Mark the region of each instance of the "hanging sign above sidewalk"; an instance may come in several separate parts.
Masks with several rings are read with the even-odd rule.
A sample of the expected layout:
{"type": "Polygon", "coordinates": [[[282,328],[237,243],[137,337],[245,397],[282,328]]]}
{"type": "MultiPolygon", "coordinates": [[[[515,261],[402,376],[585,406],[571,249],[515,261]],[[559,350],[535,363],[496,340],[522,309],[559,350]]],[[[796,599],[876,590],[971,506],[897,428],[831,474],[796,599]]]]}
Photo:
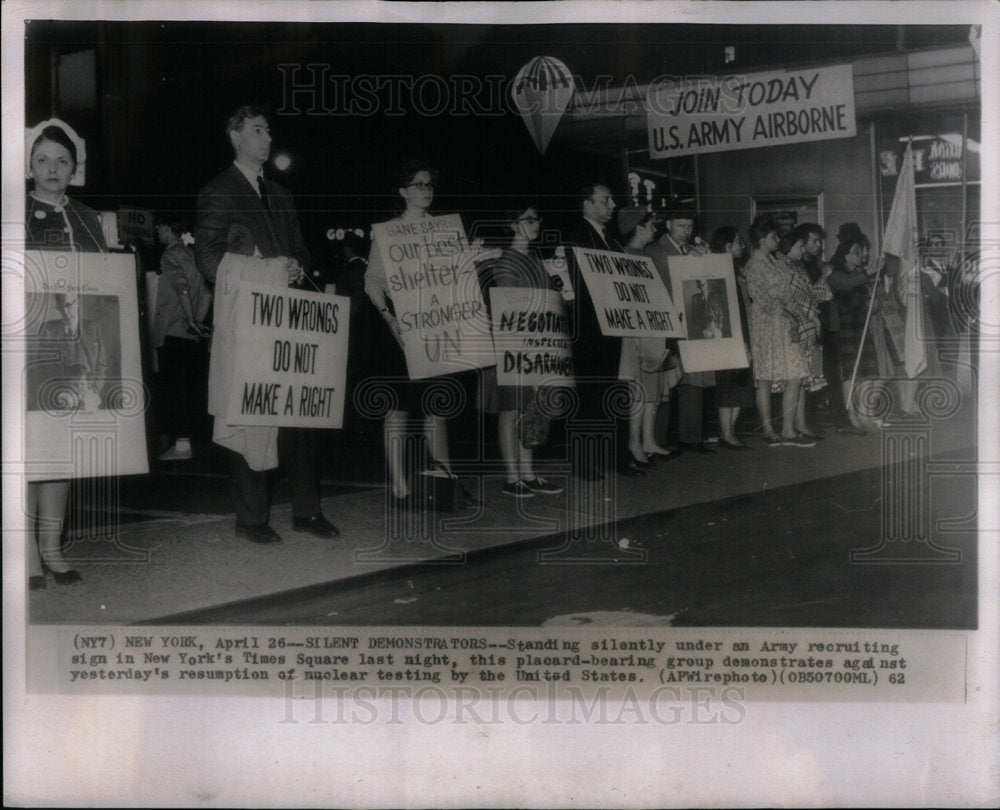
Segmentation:
{"type": "Polygon", "coordinates": [[[841,66],[716,77],[667,77],[651,82],[646,100],[650,158],[654,158],[737,150],[856,136],[856,128],[852,66],[841,66]]]}

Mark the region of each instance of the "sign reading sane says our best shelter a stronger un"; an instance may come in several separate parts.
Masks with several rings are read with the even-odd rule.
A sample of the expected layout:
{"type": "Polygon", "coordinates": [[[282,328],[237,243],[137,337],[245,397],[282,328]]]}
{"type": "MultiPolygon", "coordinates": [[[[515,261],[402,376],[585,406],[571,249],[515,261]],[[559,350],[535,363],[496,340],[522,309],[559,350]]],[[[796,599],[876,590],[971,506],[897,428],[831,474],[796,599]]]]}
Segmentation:
{"type": "Polygon", "coordinates": [[[242,282],[236,318],[234,370],[226,422],[230,424],[281,427],[340,428],[343,422],[350,305],[350,298],[242,282]]]}
{"type": "Polygon", "coordinates": [[[473,257],[460,216],[453,214],[414,220],[394,220],[373,225],[373,234],[385,272],[388,291],[402,335],[404,353],[410,379],[421,379],[491,365],[494,361],[492,344],[489,338],[489,324],[473,257]]]}
{"type": "Polygon", "coordinates": [[[856,136],[856,127],[852,65],[716,77],[710,76],[689,78],[673,77],[656,81],[650,85],[646,98],[649,153],[652,158],[666,158],[684,155],[728,151],[856,136]]]}

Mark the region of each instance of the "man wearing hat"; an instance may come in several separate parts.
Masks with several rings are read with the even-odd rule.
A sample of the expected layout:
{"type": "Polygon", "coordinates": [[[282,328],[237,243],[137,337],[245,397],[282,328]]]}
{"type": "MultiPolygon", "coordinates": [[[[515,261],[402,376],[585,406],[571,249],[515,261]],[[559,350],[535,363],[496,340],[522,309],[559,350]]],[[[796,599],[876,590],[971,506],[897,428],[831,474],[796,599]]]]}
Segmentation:
{"type": "MultiPolygon", "coordinates": [[[[653,261],[673,299],[673,293],[668,269],[669,257],[687,255],[704,255],[708,253],[707,247],[697,238],[693,239],[695,212],[691,206],[677,201],[665,214],[665,229],[661,237],[646,248],[645,252],[653,261]]],[[[679,447],[708,455],[714,455],[715,451],[702,441],[703,389],[715,385],[715,372],[685,372],[678,386],[679,447]]],[[[658,411],[655,432],[656,441],[666,447],[669,419],[669,402],[665,402],[658,411]]]]}

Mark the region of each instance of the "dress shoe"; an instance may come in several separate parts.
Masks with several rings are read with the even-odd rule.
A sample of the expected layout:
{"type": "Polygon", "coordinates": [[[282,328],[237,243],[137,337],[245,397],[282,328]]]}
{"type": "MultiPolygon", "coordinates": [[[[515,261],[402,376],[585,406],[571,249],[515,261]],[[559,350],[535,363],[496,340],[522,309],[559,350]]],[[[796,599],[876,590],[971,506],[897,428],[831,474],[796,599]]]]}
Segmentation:
{"type": "Polygon", "coordinates": [[[36,591],[45,590],[47,585],[46,579],[44,575],[33,575],[28,578],[28,587],[30,591],[36,591]]]}
{"type": "Polygon", "coordinates": [[[809,440],[814,441],[818,441],[822,440],[825,436],[825,434],[821,432],[800,431],[798,435],[809,440]]]}
{"type": "Polygon", "coordinates": [[[264,524],[257,526],[245,526],[237,524],[235,531],[237,537],[241,537],[255,544],[278,544],[283,543],[282,537],[273,529],[268,524],[264,524]]]}
{"type": "Polygon", "coordinates": [[[629,460],[640,467],[640,468],[647,469],[654,466],[653,461],[647,457],[647,460],[640,460],[630,453],[630,458],[629,460]]]}
{"type": "Polygon", "coordinates": [[[871,431],[851,425],[846,426],[837,427],[837,431],[839,434],[852,435],[857,435],[861,436],[868,435],[871,431]]]}
{"type": "Polygon", "coordinates": [[[618,474],[628,477],[632,477],[645,475],[646,471],[645,467],[641,466],[636,460],[629,460],[618,467],[618,474]]]}
{"type": "Polygon", "coordinates": [[[671,448],[667,453],[653,452],[647,452],[647,456],[654,461],[669,461],[675,459],[681,455],[683,451],[679,448],[671,448]]]}
{"type": "Polygon", "coordinates": [[[46,570],[58,585],[70,585],[82,582],[82,577],[78,571],[71,569],[62,572],[58,572],[46,567],[46,570]]]}
{"type": "Polygon", "coordinates": [[[293,518],[293,528],[300,531],[308,532],[318,537],[327,538],[336,538],[340,536],[340,532],[338,528],[328,521],[321,513],[317,514],[307,518],[293,518]]]}
{"type": "Polygon", "coordinates": [[[715,455],[716,451],[703,442],[697,444],[681,443],[681,448],[704,455],[715,455]]]}

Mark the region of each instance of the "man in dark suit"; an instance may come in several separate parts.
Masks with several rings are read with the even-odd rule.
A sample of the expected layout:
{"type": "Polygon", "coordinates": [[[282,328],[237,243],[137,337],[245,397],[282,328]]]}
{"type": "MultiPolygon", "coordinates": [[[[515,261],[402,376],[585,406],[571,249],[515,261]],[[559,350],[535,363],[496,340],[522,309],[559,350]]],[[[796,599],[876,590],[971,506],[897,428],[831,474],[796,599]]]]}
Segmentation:
{"type": "Polygon", "coordinates": [[[688,326],[688,339],[711,339],[729,337],[728,331],[727,316],[718,295],[715,294],[706,280],[698,278],[697,283],[698,292],[691,297],[690,312],[690,322],[688,326]]]}
{"type": "MultiPolygon", "coordinates": [[[[652,258],[669,293],[674,298],[668,267],[669,256],[704,255],[709,251],[700,241],[692,242],[694,223],[694,211],[688,206],[676,203],[672,210],[666,213],[665,230],[661,237],[646,248],[646,255],[652,258]]],[[[702,434],[703,418],[703,389],[715,385],[715,372],[685,372],[677,388],[680,448],[714,456],[715,451],[703,442],[702,434]]],[[[661,445],[666,446],[669,420],[669,402],[665,402],[658,410],[655,429],[655,438],[661,445]]]]}
{"type": "MultiPolygon", "coordinates": [[[[227,122],[227,136],[235,152],[234,162],[200,191],[197,205],[196,256],[199,271],[213,283],[220,263],[226,252],[269,258],[285,257],[298,263],[298,280],[303,282],[310,264],[310,255],[304,244],[292,196],[287,189],[264,176],[263,167],[270,155],[271,137],[265,112],[257,107],[243,106],[227,122]]],[[[278,454],[280,463],[290,478],[292,493],[293,528],[323,537],[338,537],[340,532],[321,514],[316,460],[317,432],[308,429],[280,428],[278,432],[278,454]]],[[[266,472],[251,469],[242,455],[227,449],[230,454],[233,498],[236,515],[236,534],[256,543],[281,543],[281,537],[269,525],[269,497],[266,472]]]]}
{"type": "Polygon", "coordinates": [[[590,421],[616,421],[616,445],[610,458],[599,458],[595,452],[571,459],[575,474],[585,480],[601,480],[606,470],[601,468],[613,463],[623,474],[639,472],[634,464],[630,467],[627,457],[627,418],[616,418],[609,410],[612,403],[605,400],[622,398],[606,396],[617,383],[621,349],[621,338],[603,336],[594,305],[571,248],[576,247],[598,250],[622,251],[622,246],[608,230],[616,205],[609,187],[600,183],[586,183],[578,189],[577,200],[582,216],[565,241],[568,256],[572,257],[568,264],[571,283],[575,293],[573,316],[573,356],[580,406],[577,413],[578,419],[590,421]]]}

